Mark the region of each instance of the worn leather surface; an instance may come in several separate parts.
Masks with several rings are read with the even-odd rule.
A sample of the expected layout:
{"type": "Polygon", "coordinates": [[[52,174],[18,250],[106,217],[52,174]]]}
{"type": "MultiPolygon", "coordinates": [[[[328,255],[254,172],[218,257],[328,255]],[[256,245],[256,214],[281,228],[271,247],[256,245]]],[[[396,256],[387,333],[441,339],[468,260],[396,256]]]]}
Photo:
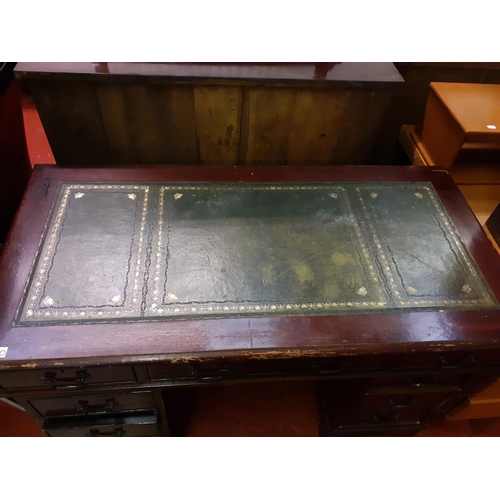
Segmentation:
{"type": "Polygon", "coordinates": [[[16,321],[22,324],[166,319],[242,315],[309,315],[402,309],[474,309],[498,307],[498,303],[460,240],[431,185],[426,183],[316,184],[65,184],[61,185],[16,321]]]}

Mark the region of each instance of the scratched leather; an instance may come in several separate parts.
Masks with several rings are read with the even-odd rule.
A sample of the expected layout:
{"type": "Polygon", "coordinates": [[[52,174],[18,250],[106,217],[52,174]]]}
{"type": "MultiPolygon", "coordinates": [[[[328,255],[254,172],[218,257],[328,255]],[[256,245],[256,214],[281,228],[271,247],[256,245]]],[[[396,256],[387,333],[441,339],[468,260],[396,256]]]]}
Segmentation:
{"type": "Polygon", "coordinates": [[[425,183],[339,184],[198,184],[62,185],[26,289],[17,322],[24,324],[94,321],[114,321],[245,315],[339,314],[400,309],[476,309],[498,307],[497,302],[473,260],[466,250],[432,187],[425,183]]]}

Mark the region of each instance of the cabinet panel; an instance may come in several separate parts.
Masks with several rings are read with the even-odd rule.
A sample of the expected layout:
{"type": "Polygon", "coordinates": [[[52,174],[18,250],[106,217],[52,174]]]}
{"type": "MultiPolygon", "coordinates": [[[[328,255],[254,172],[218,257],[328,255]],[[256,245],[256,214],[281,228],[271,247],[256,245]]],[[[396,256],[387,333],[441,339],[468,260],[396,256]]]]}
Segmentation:
{"type": "Polygon", "coordinates": [[[109,413],[130,410],[134,410],[155,409],[155,404],[153,396],[150,391],[140,391],[142,392],[93,394],[47,399],[33,399],[28,402],[43,416],[109,413]]]}
{"type": "Polygon", "coordinates": [[[228,361],[205,361],[185,363],[167,363],[151,365],[146,368],[150,380],[164,380],[180,378],[196,379],[208,381],[247,377],[282,376],[286,374],[309,376],[323,376],[328,377],[340,375],[358,374],[363,375],[379,370],[389,370],[397,358],[393,355],[368,355],[364,356],[341,356],[333,358],[295,358],[228,361]]]}
{"type": "Polygon", "coordinates": [[[129,366],[110,366],[106,367],[64,368],[56,368],[44,370],[0,372],[0,387],[7,388],[37,387],[46,388],[77,388],[93,384],[119,382],[135,382],[136,378],[133,368],[129,366]]]}
{"type": "Polygon", "coordinates": [[[358,399],[352,407],[356,409],[365,408],[365,409],[386,408],[401,409],[405,408],[437,406],[447,399],[451,393],[443,392],[437,392],[433,393],[401,394],[371,394],[367,393],[358,399]]]}
{"type": "Polygon", "coordinates": [[[98,426],[69,429],[53,429],[46,431],[49,436],[56,437],[139,437],[160,436],[157,425],[120,425],[118,426],[98,426]]]}
{"type": "Polygon", "coordinates": [[[124,437],[147,436],[159,435],[159,430],[157,424],[157,417],[156,413],[147,412],[149,413],[129,414],[102,416],[86,416],[55,418],[48,418],[44,420],[43,428],[50,436],[83,437],[124,437]]]}

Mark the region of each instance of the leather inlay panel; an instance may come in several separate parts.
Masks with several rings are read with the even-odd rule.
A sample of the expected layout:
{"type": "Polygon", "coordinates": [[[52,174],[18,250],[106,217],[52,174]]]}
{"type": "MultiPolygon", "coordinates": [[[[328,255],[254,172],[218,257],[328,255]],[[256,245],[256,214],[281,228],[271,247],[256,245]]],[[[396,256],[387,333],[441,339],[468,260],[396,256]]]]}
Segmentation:
{"type": "Polygon", "coordinates": [[[17,324],[62,323],[239,315],[309,315],[416,308],[475,309],[498,307],[497,302],[477,267],[461,242],[430,183],[326,183],[288,184],[213,183],[139,184],[62,184],[17,319],[17,324]]]}

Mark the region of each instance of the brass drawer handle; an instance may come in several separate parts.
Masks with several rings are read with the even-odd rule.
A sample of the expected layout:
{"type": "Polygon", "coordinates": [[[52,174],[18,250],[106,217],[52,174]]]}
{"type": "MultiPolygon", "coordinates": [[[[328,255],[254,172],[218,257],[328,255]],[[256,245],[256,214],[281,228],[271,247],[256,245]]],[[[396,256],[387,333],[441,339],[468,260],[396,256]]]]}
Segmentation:
{"type": "Polygon", "coordinates": [[[88,370],[81,370],[77,371],[75,377],[66,377],[58,378],[56,372],[44,372],[44,375],[39,377],[43,384],[51,385],[57,387],[71,387],[84,385],[91,376],[92,375],[86,371],[88,370]]]}
{"type": "Polygon", "coordinates": [[[88,413],[90,412],[103,410],[104,411],[112,411],[118,404],[115,398],[110,398],[105,401],[105,404],[97,405],[89,405],[89,402],[86,400],[79,400],[76,407],[76,411],[84,413],[88,413]]]}
{"type": "Polygon", "coordinates": [[[374,414],[372,419],[376,422],[388,422],[399,421],[399,414],[383,415],[374,414]]]}
{"type": "Polygon", "coordinates": [[[90,429],[88,436],[91,437],[121,437],[125,435],[126,431],[121,427],[120,427],[108,432],[103,432],[99,429],[90,429]]]}
{"type": "Polygon", "coordinates": [[[189,372],[190,376],[200,380],[209,381],[224,380],[231,372],[229,363],[222,363],[219,370],[211,371],[205,371],[201,370],[199,365],[193,365],[189,366],[189,372]]]}
{"type": "Polygon", "coordinates": [[[462,361],[458,360],[450,360],[445,357],[447,356],[440,356],[440,364],[442,369],[455,370],[459,370],[475,364],[475,359],[471,353],[462,355],[462,361]]]}
{"type": "Polygon", "coordinates": [[[416,397],[414,397],[405,401],[398,400],[392,397],[388,399],[388,401],[391,406],[396,406],[400,408],[408,408],[415,405],[418,405],[418,401],[416,397]]]}
{"type": "Polygon", "coordinates": [[[336,363],[325,364],[316,362],[313,362],[311,365],[312,370],[317,374],[331,375],[339,373],[344,370],[350,367],[349,361],[346,359],[341,360],[336,363]]]}

